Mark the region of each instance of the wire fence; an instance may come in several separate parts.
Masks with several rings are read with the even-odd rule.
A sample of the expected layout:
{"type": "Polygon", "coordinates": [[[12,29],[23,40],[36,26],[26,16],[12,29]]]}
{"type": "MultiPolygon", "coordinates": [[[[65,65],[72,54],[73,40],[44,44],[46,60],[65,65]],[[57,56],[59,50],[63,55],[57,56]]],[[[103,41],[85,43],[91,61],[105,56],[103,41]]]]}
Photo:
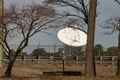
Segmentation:
{"type": "MultiPolygon", "coordinates": [[[[33,61],[33,60],[37,62],[39,64],[41,62],[43,61],[41,60],[48,60],[48,62],[53,63],[56,61],[62,60],[61,61],[63,60],[66,61],[72,60],[76,62],[76,63],[79,62],[85,63],[86,61],[86,57],[84,56],[76,56],[78,55],[74,56],[68,56],[64,55],[60,56],[52,56],[54,55],[50,56],[37,56],[26,55],[22,56],[18,56],[16,60],[18,61],[22,61],[24,65],[27,61],[33,61]]],[[[95,56],[95,62],[101,64],[108,63],[114,65],[117,63],[117,56],[95,56]]],[[[4,61],[8,61],[8,56],[4,56],[2,60],[4,61]]]]}
{"type": "MultiPolygon", "coordinates": [[[[83,74],[85,73],[84,69],[85,71],[85,66],[86,58],[84,57],[76,56],[76,58],[75,58],[68,56],[55,57],[53,56],[45,57],[47,56],[39,56],[38,60],[35,56],[31,58],[30,59],[30,55],[29,57],[27,56],[26,56],[22,59],[20,58],[16,60],[13,70],[13,74],[17,75],[15,76],[24,77],[35,77],[46,76],[46,73],[44,76],[44,73],[49,72],[62,72],[63,70],[66,71],[76,71],[74,72],[80,71],[82,75],[83,74]]],[[[110,70],[112,73],[113,71],[112,75],[114,73],[116,68],[117,58],[116,56],[96,56],[95,59],[96,64],[97,68],[100,67],[107,68],[108,70],[108,65],[110,70]]],[[[3,59],[3,63],[5,68],[4,69],[6,68],[8,63],[8,59],[3,59]]]]}
{"type": "MultiPolygon", "coordinates": [[[[85,55],[85,47],[79,48],[67,47],[63,45],[29,45],[22,51],[27,53],[27,55],[20,55],[17,57],[13,71],[13,74],[15,74],[19,76],[21,75],[22,77],[26,76],[24,77],[35,77],[42,76],[44,72],[61,71],[63,71],[63,65],[64,63],[64,67],[65,71],[80,71],[84,74],[86,58],[85,55]],[[74,55],[62,55],[56,56],[52,55],[48,56],[44,56],[36,55],[37,56],[29,55],[35,50],[33,49],[37,49],[40,48],[44,48],[46,52],[51,53],[60,52],[61,47],[62,49],[66,49],[66,53],[75,53],[76,50],[79,53],[74,55]],[[79,54],[83,54],[81,55],[77,55],[79,54]],[[20,72],[18,75],[18,71],[20,72]]],[[[96,56],[95,55],[95,60],[96,64],[102,65],[103,66],[105,64],[114,66],[109,69],[114,71],[112,72],[115,72],[117,60],[117,56],[102,56],[103,52],[102,52],[98,50],[98,54],[100,55],[96,56]]],[[[8,61],[8,56],[4,56],[2,60],[4,61],[2,61],[3,63],[5,68],[7,67],[8,61]]],[[[12,47],[15,51],[15,48],[18,46],[16,45],[11,45],[11,49],[12,47]]],[[[104,51],[107,52],[107,49],[104,51]]],[[[65,53],[65,51],[61,52],[64,53],[65,53]]],[[[107,54],[106,52],[105,54],[107,54]]],[[[100,65],[99,67],[101,67],[100,65]]]]}

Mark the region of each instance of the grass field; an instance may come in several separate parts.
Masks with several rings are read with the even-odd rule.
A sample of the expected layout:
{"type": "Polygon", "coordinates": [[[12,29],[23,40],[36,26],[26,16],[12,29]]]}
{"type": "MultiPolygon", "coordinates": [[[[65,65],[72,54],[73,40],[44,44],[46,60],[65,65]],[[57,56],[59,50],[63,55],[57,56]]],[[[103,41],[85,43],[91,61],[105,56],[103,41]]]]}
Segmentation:
{"type": "MultiPolygon", "coordinates": [[[[65,71],[81,71],[82,75],[80,76],[43,76],[43,72],[61,71],[62,71],[63,67],[62,66],[62,61],[59,60],[55,61],[53,62],[55,63],[49,64],[52,63],[48,60],[41,60],[38,65],[38,63],[39,62],[35,61],[29,60],[31,61],[22,62],[24,61],[16,61],[16,62],[13,68],[13,73],[12,71],[13,77],[10,79],[4,78],[0,78],[0,80],[73,80],[71,79],[76,80],[120,80],[120,78],[115,76],[116,70],[116,65],[108,64],[96,64],[96,78],[87,78],[84,76],[85,72],[85,65],[84,63],[79,61],[78,63],[75,61],[66,61],[65,66],[65,71]]],[[[4,67],[0,68],[0,75],[1,77],[4,73],[7,65],[6,66],[7,62],[5,61],[3,62],[3,66],[4,67]]]]}

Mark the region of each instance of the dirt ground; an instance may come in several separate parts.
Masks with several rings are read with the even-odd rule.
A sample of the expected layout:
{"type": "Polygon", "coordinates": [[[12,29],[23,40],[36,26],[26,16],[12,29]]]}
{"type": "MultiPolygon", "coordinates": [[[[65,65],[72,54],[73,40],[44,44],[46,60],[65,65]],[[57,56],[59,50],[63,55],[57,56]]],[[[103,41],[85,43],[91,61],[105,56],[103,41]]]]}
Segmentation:
{"type": "Polygon", "coordinates": [[[45,76],[44,77],[43,72],[45,72],[62,71],[63,70],[62,61],[55,61],[53,62],[49,60],[45,60],[37,61],[38,60],[34,61],[30,60],[28,61],[16,61],[16,62],[13,68],[12,75],[13,75],[12,78],[2,78],[2,75],[3,77],[7,64],[6,66],[7,62],[8,61],[3,61],[3,67],[0,68],[0,78],[1,76],[0,80],[120,80],[120,78],[115,76],[116,70],[116,65],[108,64],[96,64],[96,77],[94,78],[87,78],[84,76],[85,72],[85,64],[83,62],[77,61],[79,62],[73,61],[66,61],[65,64],[65,71],[80,71],[82,75],[80,76],[45,76]]]}

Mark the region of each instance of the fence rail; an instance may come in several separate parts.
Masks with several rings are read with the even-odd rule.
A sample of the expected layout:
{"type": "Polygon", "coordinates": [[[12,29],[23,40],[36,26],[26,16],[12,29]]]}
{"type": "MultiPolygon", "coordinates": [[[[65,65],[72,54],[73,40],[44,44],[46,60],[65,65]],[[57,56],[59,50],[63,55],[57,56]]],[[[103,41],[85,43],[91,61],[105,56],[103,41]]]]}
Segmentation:
{"type": "MultiPolygon", "coordinates": [[[[37,60],[39,64],[39,61],[44,59],[52,61],[57,60],[63,60],[64,58],[65,61],[70,60],[80,61],[83,62],[81,61],[85,62],[86,61],[86,57],[84,56],[80,57],[82,56],[63,56],[65,57],[61,56],[33,56],[28,55],[24,56],[18,56],[16,60],[20,60],[24,61],[29,60],[37,60]]],[[[117,56],[95,56],[95,62],[98,63],[102,64],[105,63],[109,63],[113,64],[113,65],[117,63],[117,56]]],[[[4,56],[3,59],[4,60],[8,60],[9,57],[8,56],[4,56]]]]}

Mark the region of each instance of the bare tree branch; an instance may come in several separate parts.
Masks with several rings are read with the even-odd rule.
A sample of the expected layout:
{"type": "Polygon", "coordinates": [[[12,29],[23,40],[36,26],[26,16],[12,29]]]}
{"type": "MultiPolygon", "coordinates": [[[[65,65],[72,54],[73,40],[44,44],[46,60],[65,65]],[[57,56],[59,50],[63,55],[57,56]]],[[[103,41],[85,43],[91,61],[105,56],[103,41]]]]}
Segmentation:
{"type": "Polygon", "coordinates": [[[120,6],[120,1],[119,0],[114,0],[119,4],[120,6]]]}
{"type": "Polygon", "coordinates": [[[1,43],[6,52],[9,54],[9,59],[8,66],[6,70],[5,75],[6,77],[10,77],[11,73],[12,67],[16,59],[16,58],[19,54],[28,44],[30,37],[34,36],[37,33],[44,29],[51,28],[47,24],[54,23],[55,19],[55,12],[54,8],[51,8],[53,7],[47,5],[33,4],[27,4],[29,5],[25,5],[21,8],[17,8],[17,6],[13,5],[12,5],[8,8],[5,9],[2,20],[3,30],[4,31],[3,36],[3,40],[2,38],[3,43],[1,43]],[[11,39],[13,38],[18,38],[15,36],[21,36],[22,39],[21,40],[18,44],[20,44],[15,48],[17,48],[14,53],[13,53],[11,49],[13,49],[9,46],[9,42],[7,41],[10,37],[11,39]]]}
{"type": "MultiPolygon", "coordinates": [[[[77,14],[75,14],[71,12],[65,16],[68,16],[66,17],[70,16],[77,17],[81,20],[79,21],[83,20],[83,22],[87,24],[88,22],[88,5],[89,7],[88,3],[89,5],[89,0],[46,0],[43,2],[54,5],[58,5],[62,7],[68,6],[69,8],[74,10],[74,12],[75,10],[77,14]]],[[[64,14],[63,12],[62,14],[64,14]]]]}
{"type": "Polygon", "coordinates": [[[102,25],[100,26],[105,29],[112,30],[108,32],[107,30],[107,33],[104,34],[109,34],[109,35],[114,33],[115,32],[119,32],[120,30],[120,17],[118,16],[115,16],[111,17],[105,21],[106,22],[102,25]]]}

